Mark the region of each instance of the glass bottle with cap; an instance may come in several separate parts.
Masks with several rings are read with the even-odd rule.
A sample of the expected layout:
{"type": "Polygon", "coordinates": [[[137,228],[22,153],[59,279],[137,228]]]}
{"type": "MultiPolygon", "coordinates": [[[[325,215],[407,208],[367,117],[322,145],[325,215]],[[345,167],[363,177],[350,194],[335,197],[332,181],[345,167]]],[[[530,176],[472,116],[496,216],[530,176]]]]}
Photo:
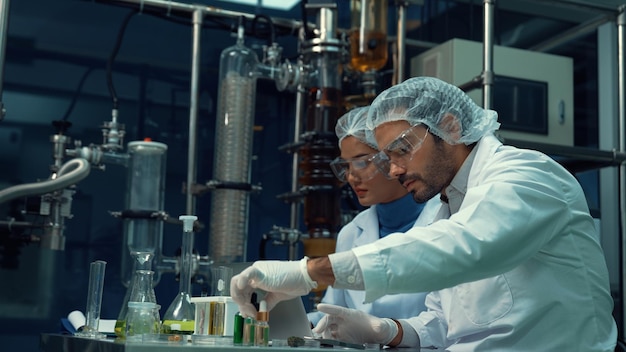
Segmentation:
{"type": "Polygon", "coordinates": [[[182,247],[180,259],[180,279],[179,292],[170,305],[163,317],[162,333],[191,335],[194,331],[195,310],[191,301],[191,276],[193,264],[192,254],[193,240],[193,226],[198,217],[190,215],[182,215],[178,218],[183,222],[182,247]]]}
{"type": "Polygon", "coordinates": [[[267,310],[267,304],[265,300],[261,300],[259,303],[259,310],[257,313],[257,317],[255,325],[254,340],[254,346],[268,346],[269,342],[269,314],[267,310]]]}

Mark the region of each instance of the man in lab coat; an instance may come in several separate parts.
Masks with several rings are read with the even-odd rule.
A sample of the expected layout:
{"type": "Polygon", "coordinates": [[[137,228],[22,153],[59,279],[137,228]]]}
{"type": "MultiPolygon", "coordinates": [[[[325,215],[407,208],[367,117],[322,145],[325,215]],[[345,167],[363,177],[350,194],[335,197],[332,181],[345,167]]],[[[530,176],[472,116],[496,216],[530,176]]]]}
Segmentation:
{"type": "Polygon", "coordinates": [[[231,281],[231,294],[246,314],[253,314],[248,295],[256,288],[270,292],[267,299],[274,302],[305,294],[319,283],[335,287],[365,290],[365,300],[369,301],[386,294],[408,292],[431,292],[426,299],[428,310],[413,318],[396,320],[379,318],[341,307],[319,305],[318,309],[328,314],[315,329],[322,335],[359,343],[370,342],[393,346],[434,347],[454,351],[614,351],[617,334],[606,264],[582,189],[574,177],[556,162],[542,153],[502,145],[493,134],[499,126],[496,113],[479,107],[464,93],[456,87],[434,78],[420,77],[410,79],[381,93],[372,104],[368,116],[368,126],[374,129],[378,145],[382,147],[378,166],[392,178],[397,178],[413,195],[415,201],[424,201],[440,193],[442,204],[437,221],[426,227],[412,229],[401,235],[390,235],[371,244],[326,257],[290,262],[257,262],[231,281]]]}
{"type": "MultiPolygon", "coordinates": [[[[340,180],[349,184],[360,204],[368,208],[361,212],[341,229],[337,236],[335,252],[344,251],[373,242],[392,233],[404,232],[415,226],[425,226],[431,223],[440,208],[439,200],[434,198],[427,202],[416,202],[403,186],[395,180],[390,179],[378,169],[373,159],[379,152],[373,132],[366,125],[368,107],[358,107],[343,115],[338,121],[335,128],[341,155],[330,164],[333,171],[340,180]]],[[[329,286],[320,302],[356,309],[377,317],[408,318],[417,315],[426,309],[424,304],[426,292],[386,295],[370,302],[365,303],[365,291],[338,289],[329,286]]],[[[308,313],[309,322],[316,325],[325,314],[319,311],[308,313]]]]}

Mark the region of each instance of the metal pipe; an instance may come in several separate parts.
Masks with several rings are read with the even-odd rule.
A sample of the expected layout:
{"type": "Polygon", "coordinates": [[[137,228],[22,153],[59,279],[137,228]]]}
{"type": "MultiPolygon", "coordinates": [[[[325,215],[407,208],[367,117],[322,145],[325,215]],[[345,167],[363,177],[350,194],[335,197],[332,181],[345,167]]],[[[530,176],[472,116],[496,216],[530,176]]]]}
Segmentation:
{"type": "MultiPolygon", "coordinates": [[[[243,17],[252,21],[256,15],[242,12],[226,10],[215,7],[196,4],[181,3],[168,0],[95,0],[99,2],[113,3],[132,4],[137,5],[140,10],[151,7],[163,10],[168,14],[185,14],[191,16],[197,11],[201,11],[204,15],[214,17],[220,17],[230,19],[235,19],[243,17]]],[[[297,29],[302,26],[302,22],[283,18],[271,18],[274,26],[288,29],[297,34],[297,29]]]]}
{"type": "MultiPolygon", "coordinates": [[[[304,118],[304,114],[306,102],[306,89],[303,84],[299,84],[296,93],[296,101],[295,105],[296,113],[294,125],[294,138],[293,143],[297,145],[300,141],[300,137],[302,132],[302,122],[304,118]]],[[[292,169],[291,190],[292,194],[298,192],[299,188],[299,155],[296,149],[294,150],[292,158],[292,169]]],[[[300,209],[300,202],[291,202],[290,209],[290,229],[299,229],[300,209]]],[[[288,252],[289,259],[292,260],[296,259],[297,253],[296,248],[297,242],[293,242],[289,247],[288,252]]]]}
{"type": "Polygon", "coordinates": [[[493,49],[494,51],[493,39],[494,25],[493,27],[494,17],[494,8],[495,0],[483,0],[484,12],[484,27],[483,50],[483,108],[491,110],[492,104],[493,74],[493,49]]]}
{"type": "Polygon", "coordinates": [[[405,79],[405,60],[406,30],[406,9],[408,5],[407,1],[397,1],[396,5],[398,13],[397,41],[397,67],[396,82],[399,83],[403,82],[405,79]]]}
{"type": "Polygon", "coordinates": [[[193,13],[192,61],[191,65],[190,106],[189,129],[188,156],[187,184],[186,187],[186,214],[195,214],[195,198],[192,189],[196,182],[197,138],[197,128],[198,100],[201,53],[200,49],[201,43],[201,34],[203,18],[203,10],[198,8],[193,13]]]}
{"type": "Polygon", "coordinates": [[[604,16],[604,15],[586,22],[561,33],[545,41],[531,47],[527,50],[542,52],[546,52],[559,46],[596,30],[600,26],[615,19],[611,16],[604,16]]]}
{"type": "MultiPolygon", "coordinates": [[[[619,7],[619,13],[617,18],[618,34],[618,131],[618,144],[620,152],[624,152],[626,148],[626,88],[626,67],[624,51],[626,43],[626,4],[619,7]]],[[[622,271],[626,262],[626,202],[625,198],[626,188],[626,163],[622,163],[619,168],[619,188],[619,208],[620,224],[619,224],[622,248],[621,255],[622,271]]],[[[626,308],[624,303],[626,300],[626,281],[623,274],[621,279],[622,287],[621,298],[622,304],[622,327],[626,326],[626,308]]]]}
{"type": "Polygon", "coordinates": [[[10,0],[0,0],[0,122],[4,119],[6,112],[3,101],[2,102],[4,75],[4,68],[6,49],[6,44],[8,33],[8,20],[9,12],[10,0]]]}
{"type": "Polygon", "coordinates": [[[38,195],[63,189],[77,183],[87,177],[91,170],[90,165],[86,160],[79,158],[68,160],[61,168],[56,178],[28,184],[21,184],[0,190],[0,204],[20,197],[38,195]]]}
{"type": "MultiPolygon", "coordinates": [[[[431,42],[418,40],[407,38],[404,39],[405,46],[409,46],[417,48],[426,49],[434,48],[435,47],[439,45],[441,43],[437,43],[431,42]]],[[[397,41],[397,36],[388,36],[388,42],[397,41]]]]}
{"type": "Polygon", "coordinates": [[[537,2],[543,5],[548,5],[552,4],[556,5],[560,5],[563,7],[568,7],[574,9],[586,11],[607,12],[614,12],[615,7],[606,2],[603,5],[601,1],[577,0],[531,0],[537,2]]]}
{"type": "Polygon", "coordinates": [[[626,5],[622,5],[619,10],[619,14],[617,18],[618,34],[618,105],[618,140],[620,151],[624,151],[626,147],[626,69],[626,65],[624,51],[626,43],[626,5]]]}

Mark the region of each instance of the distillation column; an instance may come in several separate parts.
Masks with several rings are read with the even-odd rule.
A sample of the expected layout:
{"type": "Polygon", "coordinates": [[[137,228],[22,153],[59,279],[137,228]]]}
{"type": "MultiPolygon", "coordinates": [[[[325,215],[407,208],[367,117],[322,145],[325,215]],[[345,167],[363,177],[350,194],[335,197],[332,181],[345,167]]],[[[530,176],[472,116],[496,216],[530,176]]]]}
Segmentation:
{"type": "Polygon", "coordinates": [[[301,170],[299,180],[301,187],[300,191],[304,196],[304,221],[309,235],[303,241],[305,255],[311,257],[322,256],[334,252],[336,236],[340,223],[340,185],[330,169],[330,161],[338,155],[338,144],[334,129],[337,121],[343,112],[343,102],[341,90],[342,61],[345,56],[343,42],[337,38],[336,8],[306,6],[317,13],[317,29],[313,38],[306,38],[302,45],[303,59],[304,63],[310,70],[305,87],[308,93],[306,120],[304,124],[305,132],[302,139],[304,144],[299,151],[301,158],[299,166],[301,170]]]}

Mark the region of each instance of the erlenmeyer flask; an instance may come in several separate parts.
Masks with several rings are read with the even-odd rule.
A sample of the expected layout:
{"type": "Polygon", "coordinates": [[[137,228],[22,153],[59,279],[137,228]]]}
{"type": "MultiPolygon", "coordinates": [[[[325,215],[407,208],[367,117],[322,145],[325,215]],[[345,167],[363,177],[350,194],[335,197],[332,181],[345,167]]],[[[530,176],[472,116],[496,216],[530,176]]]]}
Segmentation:
{"type": "Polygon", "coordinates": [[[133,275],[130,286],[128,288],[119,314],[114,329],[116,336],[123,338],[125,337],[126,329],[126,321],[128,310],[128,302],[147,302],[156,303],[156,297],[153,286],[153,280],[154,272],[147,270],[136,270],[133,275]]]}
{"type": "Polygon", "coordinates": [[[194,221],[198,218],[195,216],[187,216],[183,215],[178,218],[183,221],[183,230],[182,247],[180,261],[180,279],[179,292],[163,316],[162,333],[169,334],[173,333],[178,334],[190,335],[194,333],[195,308],[191,302],[191,279],[192,265],[193,227],[194,221]]]}

